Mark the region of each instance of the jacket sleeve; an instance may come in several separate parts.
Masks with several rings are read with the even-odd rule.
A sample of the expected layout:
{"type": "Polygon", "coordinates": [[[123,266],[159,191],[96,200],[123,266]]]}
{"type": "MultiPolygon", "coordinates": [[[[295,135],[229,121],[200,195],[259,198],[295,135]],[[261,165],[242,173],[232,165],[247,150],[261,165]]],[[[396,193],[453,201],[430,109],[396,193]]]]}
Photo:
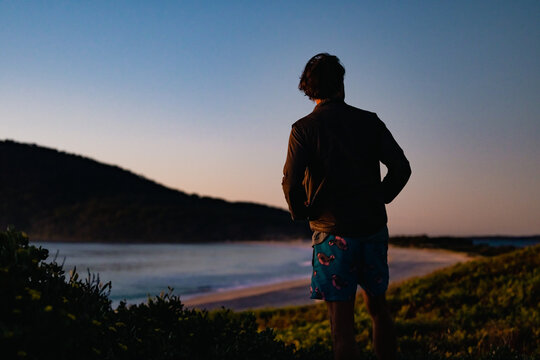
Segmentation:
{"type": "Polygon", "coordinates": [[[381,135],[380,161],[387,167],[388,171],[382,182],[383,197],[385,204],[390,203],[401,191],[409,180],[412,171],[409,162],[405,156],[403,151],[394,139],[392,135],[383,122],[381,121],[382,128],[381,135]]]}
{"type": "Polygon", "coordinates": [[[283,171],[282,188],[293,220],[304,220],[308,217],[306,204],[307,198],[303,183],[304,176],[307,165],[307,156],[306,145],[302,133],[297,127],[293,125],[290,135],[286,160],[283,171]]]}

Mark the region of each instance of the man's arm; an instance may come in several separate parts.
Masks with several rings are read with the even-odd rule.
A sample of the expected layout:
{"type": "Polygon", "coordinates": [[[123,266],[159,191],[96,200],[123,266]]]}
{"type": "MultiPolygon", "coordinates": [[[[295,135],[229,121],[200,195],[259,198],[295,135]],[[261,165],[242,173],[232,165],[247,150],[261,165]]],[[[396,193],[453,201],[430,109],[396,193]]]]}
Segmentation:
{"type": "Polygon", "coordinates": [[[409,162],[405,156],[403,151],[394,139],[390,132],[381,120],[382,126],[380,160],[388,169],[388,171],[382,182],[383,195],[385,204],[388,204],[399,194],[406,184],[411,174],[411,168],[409,162]]]}
{"type": "Polygon", "coordinates": [[[287,156],[283,171],[282,188],[293,220],[303,220],[307,219],[307,209],[306,204],[307,198],[304,187],[302,183],[307,165],[307,154],[302,134],[300,130],[293,125],[289,139],[287,156]]]}

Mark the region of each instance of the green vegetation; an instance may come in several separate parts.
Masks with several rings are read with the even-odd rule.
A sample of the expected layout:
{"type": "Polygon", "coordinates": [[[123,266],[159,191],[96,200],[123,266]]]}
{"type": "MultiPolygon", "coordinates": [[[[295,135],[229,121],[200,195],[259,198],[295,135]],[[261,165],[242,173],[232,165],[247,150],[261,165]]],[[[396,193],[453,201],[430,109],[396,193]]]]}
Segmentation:
{"type": "Polygon", "coordinates": [[[28,240],[25,234],[9,230],[0,234],[0,346],[3,358],[49,359],[291,359],[295,357],[292,347],[275,340],[272,330],[259,331],[253,315],[249,313],[235,313],[225,310],[210,313],[184,309],[178,297],[166,294],[150,299],[147,303],[129,307],[122,303],[116,310],[112,309],[108,294],[110,284],[100,284],[97,277],[90,276],[83,282],[74,272],[67,280],[61,265],[44,262],[48,255],[47,250],[28,245],[28,240]]]}
{"type": "MultiPolygon", "coordinates": [[[[411,280],[390,289],[388,293],[388,303],[395,317],[400,355],[410,359],[520,359],[525,358],[540,359],[540,245],[494,257],[481,259],[442,270],[425,277],[411,280]]],[[[324,305],[280,309],[260,310],[255,313],[261,328],[270,327],[276,331],[277,338],[300,348],[309,348],[316,344],[326,349],[330,348],[330,329],[324,305]]],[[[357,340],[369,359],[371,330],[370,318],[359,298],[356,311],[357,340]]]]}
{"type": "MultiPolygon", "coordinates": [[[[238,313],[222,310],[209,313],[185,309],[178,297],[168,294],[149,299],[148,303],[131,306],[121,303],[117,309],[112,309],[108,294],[111,284],[100,284],[99,278],[90,274],[82,281],[74,271],[68,278],[56,261],[46,262],[48,250],[28,245],[28,237],[23,233],[10,230],[0,233],[0,345],[3,358],[110,359],[302,359],[319,360],[331,358],[329,327],[324,306],[309,306],[262,310],[251,313],[238,313]]],[[[396,318],[401,359],[457,359],[468,360],[539,359],[540,353],[540,245],[507,254],[458,265],[423,278],[408,281],[389,291],[389,303],[396,318]]],[[[366,359],[373,359],[370,346],[370,320],[362,305],[358,306],[356,316],[358,342],[366,359]]]]}
{"type": "Polygon", "coordinates": [[[235,240],[286,239],[306,238],[310,237],[307,223],[293,223],[288,212],[282,209],[251,203],[232,202],[190,194],[168,188],[145,178],[115,166],[106,165],[87,158],[38,146],[7,141],[0,141],[0,216],[0,228],[4,229],[9,225],[26,230],[34,240],[50,241],[173,242],[191,242],[235,240]]]}

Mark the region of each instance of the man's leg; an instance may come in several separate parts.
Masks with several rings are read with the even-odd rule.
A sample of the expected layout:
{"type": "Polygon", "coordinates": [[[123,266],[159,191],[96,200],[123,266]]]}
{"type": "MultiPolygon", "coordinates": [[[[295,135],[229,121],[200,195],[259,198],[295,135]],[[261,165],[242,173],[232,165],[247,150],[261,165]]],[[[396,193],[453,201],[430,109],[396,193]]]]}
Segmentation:
{"type": "Polygon", "coordinates": [[[354,300],[349,301],[326,301],[331,327],[333,344],[334,356],[334,360],[358,359],[359,355],[355,338],[354,315],[354,300]]]}
{"type": "Polygon", "coordinates": [[[368,311],[372,318],[373,336],[373,346],[378,359],[381,360],[394,360],[396,357],[396,338],[393,321],[389,312],[384,294],[379,296],[371,296],[364,291],[362,291],[365,303],[368,311]]]}

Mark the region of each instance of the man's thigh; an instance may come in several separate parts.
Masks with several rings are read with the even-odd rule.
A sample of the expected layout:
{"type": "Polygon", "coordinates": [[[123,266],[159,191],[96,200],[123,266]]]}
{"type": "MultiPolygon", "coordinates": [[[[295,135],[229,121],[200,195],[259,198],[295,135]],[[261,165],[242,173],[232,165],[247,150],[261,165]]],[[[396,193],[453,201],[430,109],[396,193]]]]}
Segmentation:
{"type": "Polygon", "coordinates": [[[330,235],[321,243],[314,246],[313,255],[313,270],[311,286],[311,299],[323,299],[329,301],[343,301],[354,300],[358,283],[362,288],[372,296],[377,296],[385,293],[388,287],[389,277],[387,258],[388,242],[388,232],[386,226],[381,231],[370,236],[368,240],[360,238],[353,238],[330,235]]]}
{"type": "Polygon", "coordinates": [[[354,252],[350,245],[342,238],[330,234],[323,242],[314,246],[313,255],[313,271],[311,285],[311,299],[321,299],[334,302],[354,301],[358,282],[357,275],[357,266],[355,265],[354,252]]]}
{"type": "MultiPolygon", "coordinates": [[[[355,303],[354,299],[349,301],[326,301],[329,316],[333,331],[348,333],[350,332],[350,335],[354,335],[354,311],[355,303]]],[[[345,335],[344,333],[339,335],[345,335]]]]}
{"type": "Polygon", "coordinates": [[[358,277],[358,283],[367,294],[374,298],[379,296],[383,296],[388,288],[389,282],[389,272],[387,252],[388,252],[388,246],[387,242],[369,242],[361,244],[361,250],[358,256],[359,260],[358,277]]]}
{"type": "Polygon", "coordinates": [[[386,296],[385,293],[380,295],[374,296],[371,295],[364,290],[362,290],[362,294],[366,308],[369,314],[373,317],[377,317],[388,312],[388,308],[386,300],[386,296]]]}

